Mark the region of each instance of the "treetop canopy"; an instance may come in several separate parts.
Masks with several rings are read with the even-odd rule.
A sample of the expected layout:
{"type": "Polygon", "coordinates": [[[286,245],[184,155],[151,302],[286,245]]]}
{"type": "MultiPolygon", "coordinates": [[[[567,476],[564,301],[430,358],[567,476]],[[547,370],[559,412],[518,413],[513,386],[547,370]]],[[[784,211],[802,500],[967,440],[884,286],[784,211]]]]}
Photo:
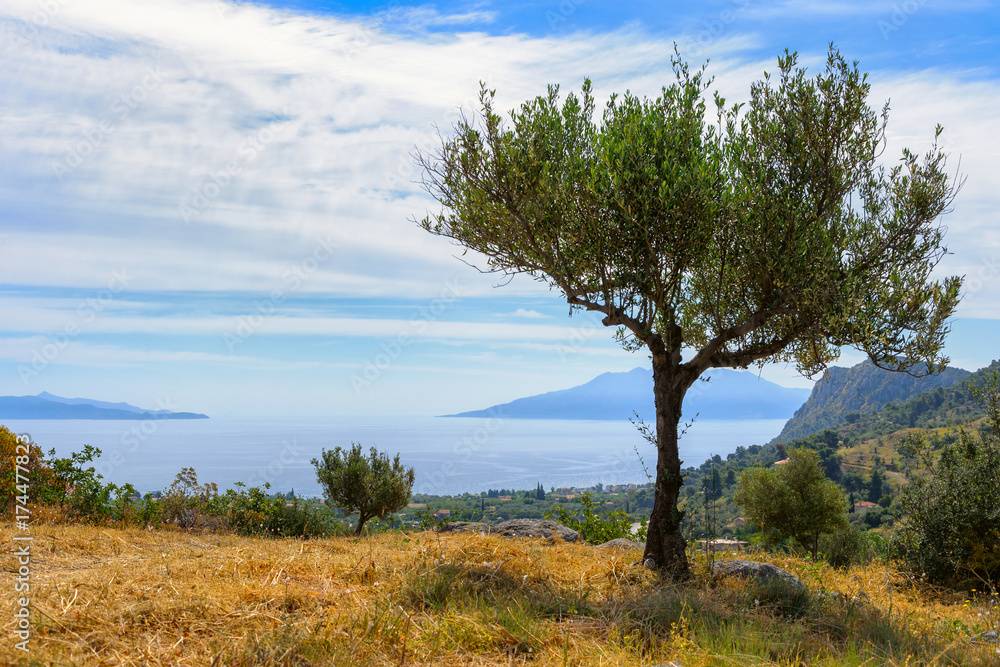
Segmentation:
{"type": "Polygon", "coordinates": [[[481,118],[461,121],[435,156],[420,155],[427,189],[444,207],[421,220],[424,228],[487,256],[489,271],[529,274],[562,291],[572,307],[603,312],[605,324],[618,327],[631,346],[661,347],[678,358],[682,344],[696,350],[688,365],[695,377],[708,367],[745,367],[756,362],[793,360],[802,373],[815,374],[836,358],[840,346],[856,346],[882,367],[905,371],[924,361],[932,372],[948,364],[940,351],[959,297],[960,277],[931,280],[931,273],[946,251],[939,217],[949,210],[958,188],[944,171],[946,158],[936,142],[922,157],[906,149],[895,166],[880,164],[889,107],[869,108],[867,77],[831,47],[824,71],[811,79],[792,53],[778,59],[778,72],[753,84],[749,103],[732,106],[716,94],[714,120],[709,113],[705,69],[694,71],[677,56],[672,59],[675,80],[655,99],[613,94],[598,121],[590,82],[562,99],[557,85],[503,118],[493,107],[494,91],[481,89],[481,118]]]}

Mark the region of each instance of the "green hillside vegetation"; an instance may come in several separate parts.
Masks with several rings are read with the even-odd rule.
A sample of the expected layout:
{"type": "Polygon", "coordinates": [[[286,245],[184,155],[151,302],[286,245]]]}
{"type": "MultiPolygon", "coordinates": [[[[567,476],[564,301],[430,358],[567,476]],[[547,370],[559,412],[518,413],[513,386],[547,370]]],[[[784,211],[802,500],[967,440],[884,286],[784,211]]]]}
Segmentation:
{"type": "Polygon", "coordinates": [[[867,414],[875,412],[890,403],[904,401],[914,396],[940,388],[947,388],[969,377],[970,371],[949,367],[940,373],[919,378],[903,373],[887,371],[876,367],[869,359],[849,369],[836,367],[829,368],[814,388],[809,398],[787,423],[774,442],[789,442],[841,424],[852,413],[867,414]]]}
{"type": "Polygon", "coordinates": [[[682,493],[682,509],[686,511],[685,534],[689,540],[710,537],[730,537],[757,540],[753,528],[738,520],[744,511],[732,501],[740,471],[755,466],[768,467],[786,458],[788,451],[801,447],[816,451],[826,476],[843,487],[851,504],[874,503],[875,507],[852,507],[850,518],[852,525],[865,530],[891,527],[903,516],[897,502],[900,488],[913,476],[925,474],[927,467],[908,445],[908,439],[918,435],[926,438],[930,450],[936,452],[958,441],[960,428],[979,435],[988,430],[983,407],[978,403],[973,389],[985,386],[992,373],[1000,371],[1000,361],[994,361],[991,365],[970,374],[951,386],[936,388],[903,401],[888,403],[875,412],[847,412],[840,423],[807,436],[784,442],[774,442],[761,446],[740,447],[725,459],[718,455],[696,467],[688,467],[682,493]]]}

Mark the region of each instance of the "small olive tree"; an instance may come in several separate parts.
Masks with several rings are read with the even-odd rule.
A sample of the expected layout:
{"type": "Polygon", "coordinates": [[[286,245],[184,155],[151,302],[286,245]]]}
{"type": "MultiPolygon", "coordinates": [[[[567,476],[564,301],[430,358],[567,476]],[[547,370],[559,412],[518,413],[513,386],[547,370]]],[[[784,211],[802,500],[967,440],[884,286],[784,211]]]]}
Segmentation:
{"type": "Polygon", "coordinates": [[[402,466],[398,453],[392,460],[372,447],[368,456],[363,455],[361,444],[352,443],[351,450],[346,450],[338,447],[331,451],[323,450],[320,459],[311,459],[316,469],[318,480],[323,487],[325,498],[332,504],[349,512],[357,512],[359,516],[355,535],[360,535],[366,521],[372,518],[384,518],[390,514],[403,508],[409,501],[415,472],[402,466]]]}
{"type": "Polygon", "coordinates": [[[818,539],[821,534],[831,532],[847,525],[846,513],[847,503],[842,491],[835,483],[825,477],[817,453],[806,448],[790,450],[787,463],[769,468],[756,467],[745,470],[741,473],[734,497],[735,502],[743,508],[746,516],[761,528],[766,541],[775,542],[790,536],[810,551],[814,561],[817,556],[818,539]]]}

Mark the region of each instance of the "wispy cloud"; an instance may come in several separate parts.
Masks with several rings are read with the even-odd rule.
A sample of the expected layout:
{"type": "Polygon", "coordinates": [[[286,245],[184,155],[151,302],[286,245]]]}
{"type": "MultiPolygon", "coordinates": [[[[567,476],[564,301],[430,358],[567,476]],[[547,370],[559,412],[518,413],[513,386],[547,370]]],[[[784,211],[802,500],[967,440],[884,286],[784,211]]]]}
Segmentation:
{"type": "MultiPolygon", "coordinates": [[[[0,201],[0,313],[0,359],[19,363],[40,343],[78,320],[80,304],[105,289],[112,271],[127,270],[130,283],[84,325],[52,367],[144,368],[161,383],[175,366],[286,374],[289,405],[299,390],[318,396],[331,375],[357,366],[381,341],[411,330],[407,312],[438,295],[445,280],[459,279],[468,302],[416,333],[416,344],[392,371],[430,374],[432,351],[443,376],[460,367],[469,377],[503,367],[533,378],[549,362],[560,377],[584,380],[601,364],[626,364],[626,357],[601,334],[581,345],[566,343],[576,323],[551,316],[538,299],[560,300],[536,281],[516,279],[502,289],[454,259],[458,249],[409,221],[438,206],[421,191],[411,153],[434,150],[461,113],[473,110],[481,80],[497,90],[499,108],[512,108],[557,82],[565,93],[592,77],[600,105],[615,90],[654,96],[671,77],[669,58],[675,37],[683,50],[704,44],[716,88],[732,101],[746,99],[750,83],[772,66],[786,36],[767,32],[772,17],[823,24],[829,19],[869,18],[878,49],[885,49],[873,22],[894,3],[735,3],[705,11],[712,30],[701,19],[656,32],[641,22],[600,26],[583,21],[593,7],[580,5],[554,35],[510,28],[500,5],[474,4],[453,11],[425,4],[354,18],[281,10],[259,5],[195,0],[58,0],[5,0],[0,7],[0,201]],[[239,314],[287,286],[288,273],[308,261],[318,240],[333,237],[337,249],[291,291],[301,299],[284,303],[237,354],[225,354],[221,340],[239,314]],[[332,341],[320,354],[305,345],[316,338],[332,341]],[[347,300],[366,300],[372,312],[344,307],[347,300]],[[739,13],[724,22],[719,11],[736,7],[739,13]],[[461,348],[450,363],[444,352],[461,348]]],[[[945,124],[947,145],[969,178],[948,222],[950,251],[941,272],[975,275],[1000,249],[995,220],[999,138],[994,128],[1000,85],[987,66],[971,61],[964,66],[872,72],[873,103],[892,97],[887,164],[904,144],[923,151],[937,122],[945,124]]],[[[963,302],[962,315],[1000,318],[1000,280],[990,275],[963,302]]],[[[438,384],[444,390],[485,397],[488,389],[447,379],[438,384]]],[[[93,376],[64,376],[50,368],[38,381],[93,382],[93,376]]],[[[414,394],[388,375],[371,396],[390,387],[400,397],[414,394]]],[[[982,4],[953,1],[927,10],[965,12],[982,4]]],[[[806,64],[821,61],[825,44],[802,56],[806,64]]],[[[9,366],[0,383],[20,381],[9,366]]],[[[463,258],[484,267],[483,257],[463,258]]]]}

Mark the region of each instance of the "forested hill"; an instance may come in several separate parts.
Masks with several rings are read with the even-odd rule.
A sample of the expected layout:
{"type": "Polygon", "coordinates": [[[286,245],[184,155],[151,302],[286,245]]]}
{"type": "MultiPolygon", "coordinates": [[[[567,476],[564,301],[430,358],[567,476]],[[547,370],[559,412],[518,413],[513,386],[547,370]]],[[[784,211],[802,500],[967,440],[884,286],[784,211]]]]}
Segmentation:
{"type": "Polygon", "coordinates": [[[942,386],[919,394],[907,400],[888,404],[876,413],[855,416],[849,413],[846,423],[857,422],[857,438],[872,438],[906,428],[934,429],[949,426],[960,426],[984,417],[985,411],[974,395],[973,388],[983,388],[986,384],[988,377],[994,373],[1000,373],[1000,359],[947,387],[942,386]]]}
{"type": "Polygon", "coordinates": [[[806,436],[842,423],[850,413],[872,413],[890,403],[905,401],[916,395],[943,387],[949,387],[970,376],[970,371],[949,367],[940,374],[917,378],[907,374],[882,370],[867,360],[851,368],[830,367],[814,387],[810,396],[806,402],[785,425],[782,431],[772,442],[785,442],[806,436]]]}
{"type": "MultiPolygon", "coordinates": [[[[733,500],[733,493],[742,470],[757,465],[770,466],[794,448],[805,447],[816,451],[826,475],[838,483],[858,501],[881,502],[913,474],[922,474],[921,464],[898,446],[910,435],[923,434],[936,451],[946,442],[954,442],[958,426],[974,432],[983,426],[976,424],[986,413],[971,389],[986,387],[989,376],[1000,371],[1000,360],[947,387],[939,387],[898,402],[889,403],[876,410],[864,413],[857,411],[847,413],[842,422],[807,436],[780,443],[772,442],[763,446],[739,447],[724,460],[720,455],[697,466],[686,467],[682,498],[682,509],[688,510],[687,525],[696,526],[705,521],[707,491],[705,485],[716,490],[712,520],[722,527],[728,524],[744,511],[733,500]]],[[[865,520],[869,527],[877,527],[887,514],[899,517],[884,504],[865,520]]]]}

